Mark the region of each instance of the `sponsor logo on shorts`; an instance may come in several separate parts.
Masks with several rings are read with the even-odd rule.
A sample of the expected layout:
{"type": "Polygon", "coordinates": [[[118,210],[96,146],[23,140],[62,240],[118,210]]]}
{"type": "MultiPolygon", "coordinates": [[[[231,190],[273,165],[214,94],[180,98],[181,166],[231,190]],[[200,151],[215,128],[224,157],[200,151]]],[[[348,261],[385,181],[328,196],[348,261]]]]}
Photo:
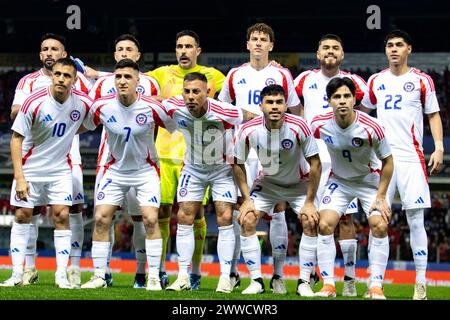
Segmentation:
{"type": "Polygon", "coordinates": [[[70,117],[72,121],[77,121],[81,118],[81,114],[80,111],[76,110],[74,110],[70,113],[70,117]]]}
{"type": "Polygon", "coordinates": [[[214,125],[209,125],[207,128],[208,133],[211,134],[216,134],[218,129],[218,127],[214,125]]]}
{"type": "Polygon", "coordinates": [[[322,201],[324,204],[327,204],[331,202],[331,197],[329,196],[325,196],[322,201]]]}
{"type": "Polygon", "coordinates": [[[141,94],[144,94],[145,93],[145,89],[142,85],[138,85],[136,89],[136,93],[137,92],[141,94]]]}
{"type": "Polygon", "coordinates": [[[20,202],[22,200],[18,197],[17,193],[14,197],[14,199],[18,202],[20,202]]]}
{"type": "Polygon", "coordinates": [[[406,92],[410,92],[414,90],[415,89],[415,85],[411,82],[406,82],[403,87],[403,88],[406,92]]]}
{"type": "Polygon", "coordinates": [[[360,138],[356,137],[352,139],[352,145],[355,147],[359,147],[363,146],[363,140],[360,138]]]}
{"type": "Polygon", "coordinates": [[[293,146],[293,141],[289,139],[286,139],[282,140],[281,144],[283,148],[283,149],[288,150],[290,150],[293,146]]]}
{"type": "Polygon", "coordinates": [[[186,188],[180,188],[179,193],[180,196],[182,197],[186,196],[188,192],[186,188]]]}
{"type": "Polygon", "coordinates": [[[136,123],[139,125],[145,125],[143,124],[147,123],[147,116],[145,114],[141,113],[136,116],[136,123]]]}
{"type": "Polygon", "coordinates": [[[103,192],[99,192],[97,195],[97,199],[100,200],[104,199],[105,195],[105,193],[103,192]]]}
{"type": "Polygon", "coordinates": [[[276,84],[276,83],[275,79],[271,78],[267,78],[265,82],[266,86],[276,84]]]}

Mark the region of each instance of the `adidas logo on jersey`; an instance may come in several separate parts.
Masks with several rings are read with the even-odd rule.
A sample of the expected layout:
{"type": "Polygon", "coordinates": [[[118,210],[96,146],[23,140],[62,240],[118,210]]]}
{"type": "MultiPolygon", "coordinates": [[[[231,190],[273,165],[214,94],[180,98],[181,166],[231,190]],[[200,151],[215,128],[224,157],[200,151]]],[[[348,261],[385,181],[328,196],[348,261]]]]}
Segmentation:
{"type": "Polygon", "coordinates": [[[330,136],[328,137],[324,140],[327,144],[328,143],[333,144],[333,141],[331,136],[330,136]]]}
{"type": "Polygon", "coordinates": [[[79,192],[75,198],[75,200],[80,200],[84,199],[83,195],[80,193],[79,192]]]}
{"type": "Polygon", "coordinates": [[[244,77],[243,80],[242,78],[239,82],[238,80],[238,84],[246,84],[246,81],[244,77]]]}
{"type": "Polygon", "coordinates": [[[187,127],[185,120],[180,120],[177,122],[179,127],[187,127]]]}
{"type": "Polygon", "coordinates": [[[316,83],[315,83],[308,88],[310,89],[317,89],[318,87],[316,83]]]}
{"type": "Polygon", "coordinates": [[[112,94],[116,92],[116,88],[114,87],[112,88],[106,92],[108,93],[106,94],[112,94]]]}
{"type": "Polygon", "coordinates": [[[48,114],[44,117],[43,121],[45,122],[52,121],[53,120],[51,116],[48,114]]]}
{"type": "Polygon", "coordinates": [[[64,200],[67,201],[72,201],[73,200],[72,195],[67,196],[64,200]]]}
{"type": "Polygon", "coordinates": [[[158,201],[155,195],[154,198],[153,196],[150,200],[149,198],[149,202],[156,203],[158,203],[158,201]]]}
{"type": "Polygon", "coordinates": [[[117,121],[115,117],[113,116],[111,116],[107,121],[107,123],[116,123],[117,121]]]}
{"type": "Polygon", "coordinates": [[[232,198],[232,195],[230,191],[228,191],[221,196],[227,198],[232,198]]]}
{"type": "Polygon", "coordinates": [[[425,203],[423,199],[421,198],[423,197],[419,197],[415,202],[415,204],[424,204],[425,203]]]}
{"type": "Polygon", "coordinates": [[[377,91],[384,90],[385,90],[385,87],[383,83],[377,90],[377,91]]]}

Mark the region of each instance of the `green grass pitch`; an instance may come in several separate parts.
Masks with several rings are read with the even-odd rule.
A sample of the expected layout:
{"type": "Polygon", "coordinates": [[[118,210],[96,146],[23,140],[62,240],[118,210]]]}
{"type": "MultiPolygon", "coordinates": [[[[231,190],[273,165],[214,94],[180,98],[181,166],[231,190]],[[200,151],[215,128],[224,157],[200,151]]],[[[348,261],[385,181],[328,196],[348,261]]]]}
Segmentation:
{"type": "MultiPolygon", "coordinates": [[[[0,286],[0,300],[185,300],[299,300],[306,299],[295,294],[296,280],[286,280],[288,295],[278,295],[272,294],[269,288],[269,279],[265,279],[266,293],[259,295],[242,295],[241,291],[249,284],[249,279],[242,279],[241,287],[231,294],[216,293],[215,289],[218,281],[218,277],[202,277],[201,289],[196,291],[174,292],[167,291],[151,292],[141,289],[132,289],[134,274],[113,274],[114,283],[112,287],[104,289],[65,290],[56,288],[54,284],[54,271],[39,271],[40,280],[39,284],[23,287],[4,288],[0,286]]],[[[413,285],[384,284],[384,293],[388,299],[411,300],[413,292],[413,285]]],[[[429,286],[427,291],[428,299],[433,300],[450,300],[450,287],[435,287],[429,286]]],[[[358,298],[345,298],[340,296],[342,289],[342,283],[337,283],[338,300],[361,299],[366,285],[357,283],[358,298]]],[[[6,280],[11,274],[11,270],[0,270],[0,280],[6,280]]],[[[92,273],[82,272],[82,283],[89,279],[92,273]]],[[[319,282],[314,289],[316,291],[320,289],[321,285],[319,282]]],[[[175,280],[175,276],[170,276],[171,283],[175,280]]]]}

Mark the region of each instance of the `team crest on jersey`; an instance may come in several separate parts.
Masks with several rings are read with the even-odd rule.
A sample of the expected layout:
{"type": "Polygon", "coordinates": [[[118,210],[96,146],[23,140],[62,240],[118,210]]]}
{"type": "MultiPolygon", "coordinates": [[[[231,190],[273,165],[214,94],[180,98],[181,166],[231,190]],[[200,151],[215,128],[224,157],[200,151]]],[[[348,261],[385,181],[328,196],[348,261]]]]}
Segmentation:
{"type": "Polygon", "coordinates": [[[179,194],[181,197],[185,197],[186,196],[188,192],[186,188],[180,188],[179,193],[179,194]]]}
{"type": "Polygon", "coordinates": [[[267,78],[265,82],[266,86],[276,84],[276,83],[275,79],[271,78],[267,78]]]}
{"type": "Polygon", "coordinates": [[[403,89],[407,92],[411,92],[415,89],[415,85],[411,82],[406,82],[403,87],[403,89]]]}
{"type": "Polygon", "coordinates": [[[286,139],[282,140],[281,144],[283,148],[283,149],[288,150],[292,149],[293,145],[293,141],[289,139],[286,139]]]}
{"type": "Polygon", "coordinates": [[[327,204],[331,202],[331,197],[329,196],[325,196],[322,201],[324,204],[327,204]]]}
{"type": "Polygon", "coordinates": [[[104,199],[105,195],[104,192],[100,191],[97,195],[97,199],[100,200],[104,199]]]}
{"type": "Polygon", "coordinates": [[[139,125],[143,125],[147,123],[147,116],[145,114],[141,113],[136,116],[136,123],[139,125]]]}
{"type": "Polygon", "coordinates": [[[214,135],[212,134],[216,134],[218,129],[218,127],[214,125],[209,125],[207,128],[208,133],[214,135]]]}
{"type": "Polygon", "coordinates": [[[145,89],[142,85],[138,85],[136,89],[136,92],[143,94],[145,93],[145,89]]]}
{"type": "Polygon", "coordinates": [[[363,146],[363,140],[360,138],[356,137],[352,139],[352,145],[355,147],[359,147],[363,146]]]}
{"type": "Polygon", "coordinates": [[[76,110],[74,110],[70,113],[70,117],[72,121],[78,121],[80,119],[81,115],[80,111],[76,110]]]}

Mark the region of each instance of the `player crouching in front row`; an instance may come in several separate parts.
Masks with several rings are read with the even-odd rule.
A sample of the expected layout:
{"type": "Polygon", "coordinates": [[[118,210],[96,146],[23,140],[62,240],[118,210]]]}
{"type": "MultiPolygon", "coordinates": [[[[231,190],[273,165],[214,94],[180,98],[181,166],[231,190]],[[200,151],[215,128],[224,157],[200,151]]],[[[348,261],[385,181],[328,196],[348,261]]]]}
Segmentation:
{"type": "MultiPolygon", "coordinates": [[[[261,90],[261,108],[264,115],[253,119],[242,126],[236,138],[236,157],[242,165],[245,161],[251,148],[255,149],[264,171],[254,181],[250,197],[254,200],[255,212],[241,212],[237,218],[241,226],[241,248],[243,256],[251,274],[251,284],[241,293],[246,294],[259,294],[265,292],[261,271],[261,250],[256,232],[256,225],[261,217],[271,212],[275,205],[282,199],[286,200],[299,216],[305,234],[312,237],[317,237],[316,230],[319,218],[314,201],[321,174],[321,165],[318,148],[314,137],[307,123],[300,117],[287,114],[286,93],[281,85],[270,85],[261,90]],[[310,166],[309,183],[302,179],[299,166],[301,157],[304,157],[310,166]]],[[[284,288],[283,279],[275,279],[280,283],[276,284],[284,288]]]]}
{"type": "Polygon", "coordinates": [[[351,78],[333,78],[326,87],[329,104],[334,110],[326,114],[317,116],[312,120],[311,125],[315,137],[325,140],[331,158],[332,174],[327,183],[319,208],[319,231],[317,251],[318,265],[325,284],[320,291],[315,294],[319,297],[336,297],[334,274],[334,266],[336,254],[336,249],[334,239],[334,231],[341,217],[345,212],[350,201],[355,197],[359,199],[367,216],[373,238],[369,254],[370,284],[370,291],[369,298],[374,299],[386,299],[383,293],[382,285],[389,255],[388,225],[391,214],[390,206],[386,198],[386,194],[392,175],[394,166],[390,147],[385,135],[383,128],[376,119],[353,109],[355,102],[355,86],[351,78]]]}

